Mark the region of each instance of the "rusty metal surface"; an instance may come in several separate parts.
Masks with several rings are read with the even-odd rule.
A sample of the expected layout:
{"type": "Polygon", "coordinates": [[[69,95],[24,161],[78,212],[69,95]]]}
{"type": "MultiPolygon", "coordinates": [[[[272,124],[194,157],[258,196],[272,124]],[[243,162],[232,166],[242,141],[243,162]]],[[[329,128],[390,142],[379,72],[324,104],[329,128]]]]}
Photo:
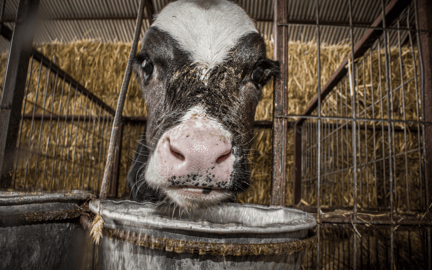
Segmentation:
{"type": "MultiPolygon", "coordinates": [[[[424,76],[422,84],[424,91],[422,99],[423,113],[424,121],[431,122],[432,120],[432,15],[432,3],[427,0],[418,0],[418,14],[419,28],[427,30],[429,32],[420,34],[420,42],[422,58],[422,63],[420,63],[423,67],[423,72],[424,76]]],[[[426,191],[427,201],[427,205],[431,205],[432,201],[431,199],[432,191],[432,136],[432,126],[426,125],[423,132],[424,138],[425,151],[424,155],[426,156],[425,161],[425,182],[427,185],[426,191]]],[[[430,207],[427,208],[429,217],[427,218],[431,219],[430,211],[430,207]]]]}
{"type": "Polygon", "coordinates": [[[302,175],[302,131],[300,126],[296,125],[294,127],[294,146],[293,153],[294,151],[293,170],[293,205],[297,205],[300,202],[302,194],[301,195],[302,175]]]}
{"type": "Polygon", "coordinates": [[[94,199],[95,195],[87,192],[81,191],[72,191],[51,193],[43,192],[24,192],[6,191],[2,191],[0,194],[0,206],[5,206],[36,203],[61,202],[83,202],[90,199],[94,199]]]}
{"type": "Polygon", "coordinates": [[[118,133],[117,140],[115,146],[115,156],[114,156],[112,177],[108,196],[111,197],[117,197],[117,192],[120,174],[121,158],[122,149],[123,133],[123,129],[124,125],[122,121],[118,128],[118,133]]]}
{"type": "MultiPolygon", "coordinates": [[[[281,77],[275,80],[274,87],[274,108],[273,115],[286,114],[287,112],[287,101],[288,59],[288,34],[287,27],[279,26],[278,25],[286,22],[287,1],[281,0],[277,0],[274,5],[275,19],[275,43],[274,58],[280,62],[281,68],[281,77]]],[[[285,204],[286,166],[287,132],[287,119],[279,119],[274,116],[273,123],[273,160],[272,177],[271,200],[271,205],[279,205],[284,206],[285,204]]]]}
{"type": "Polygon", "coordinates": [[[28,223],[54,221],[78,218],[83,211],[80,207],[80,204],[96,196],[82,192],[69,192],[52,194],[46,193],[31,193],[27,194],[23,192],[0,192],[0,226],[11,226],[28,223]]]}
{"type": "MultiPolygon", "coordinates": [[[[12,38],[7,69],[1,98],[0,113],[0,188],[10,188],[12,184],[13,165],[13,161],[16,154],[16,145],[25,86],[28,65],[32,48],[32,44],[35,31],[35,22],[39,4],[39,0],[35,0],[29,1],[21,0],[18,8],[17,17],[20,22],[15,25],[15,32],[12,38]]],[[[2,26],[3,33],[5,26],[2,26]]]]}

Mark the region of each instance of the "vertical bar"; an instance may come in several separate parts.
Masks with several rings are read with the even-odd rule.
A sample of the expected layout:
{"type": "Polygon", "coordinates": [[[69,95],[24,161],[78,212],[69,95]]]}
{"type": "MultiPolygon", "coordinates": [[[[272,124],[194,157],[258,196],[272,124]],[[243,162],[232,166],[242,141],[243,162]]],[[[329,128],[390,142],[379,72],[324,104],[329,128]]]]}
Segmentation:
{"type": "MultiPolygon", "coordinates": [[[[67,132],[68,124],[69,123],[65,120],[63,136],[63,145],[64,145],[61,150],[61,157],[63,157],[63,149],[66,148],[66,152],[67,158],[66,156],[66,161],[65,168],[66,166],[65,175],[63,186],[63,189],[67,188],[66,187],[67,177],[67,173],[69,165],[69,148],[68,146],[69,138],[71,138],[72,131],[73,125],[73,120],[72,118],[70,125],[70,133],[67,132]]],[[[69,109],[70,97],[72,89],[72,83],[69,84],[69,89],[67,101],[66,112],[66,116],[68,115],[69,109]]],[[[60,185],[61,174],[63,170],[62,163],[63,158],[60,159],[58,182],[60,185]]],[[[75,97],[76,100],[76,91],[74,95],[75,97]]],[[[76,105],[76,101],[74,106],[75,107],[76,105]]]]}
{"type": "MultiPolygon", "coordinates": [[[[421,33],[417,32],[419,51],[420,75],[421,81],[420,85],[421,89],[422,120],[428,122],[432,122],[432,33],[432,3],[428,0],[418,0],[416,10],[416,19],[417,29],[426,30],[428,33],[421,33]]],[[[430,164],[430,157],[432,153],[432,125],[423,125],[423,144],[424,152],[426,193],[426,207],[428,216],[430,220],[430,210],[431,200],[430,195],[432,191],[432,167],[430,164]]],[[[428,259],[429,265],[428,265],[431,270],[431,248],[429,244],[429,254],[428,259]]],[[[430,235],[430,231],[428,227],[428,235],[430,235]]]]}
{"type": "MultiPolygon", "coordinates": [[[[373,147],[374,151],[373,151],[374,171],[374,178],[375,198],[375,208],[378,208],[378,193],[377,184],[376,163],[377,158],[376,153],[376,130],[375,121],[373,121],[373,147]]],[[[373,66],[372,51],[369,52],[370,73],[371,92],[372,106],[372,118],[375,118],[375,100],[374,95],[375,97],[374,91],[373,70],[373,66]]]]}
{"type": "MultiPolygon", "coordinates": [[[[47,160],[48,156],[49,146],[51,138],[52,124],[53,117],[54,111],[53,113],[55,97],[55,93],[57,89],[57,85],[58,75],[57,73],[54,80],[54,84],[52,96],[52,101],[50,113],[50,118],[49,127],[48,138],[46,146],[44,166],[43,175],[43,177],[41,178],[45,179],[46,170],[47,164],[47,160]]],[[[53,183],[52,181],[51,183],[51,188],[49,189],[52,189],[53,183]]],[[[54,63],[55,61],[55,51],[54,53],[54,63]]],[[[55,159],[55,155],[53,161],[54,164],[55,159]]]]}
{"type": "Polygon", "coordinates": [[[302,161],[302,128],[296,123],[294,126],[294,150],[293,173],[293,205],[297,205],[300,201],[302,196],[301,193],[302,188],[301,185],[302,169],[301,165],[302,161]]]}
{"type": "Polygon", "coordinates": [[[118,130],[118,135],[115,147],[115,154],[113,170],[111,184],[109,194],[110,197],[115,197],[117,196],[117,192],[119,180],[120,172],[121,155],[122,147],[122,137],[124,125],[121,121],[118,130]]]}
{"type": "MultiPolygon", "coordinates": [[[[44,121],[44,117],[46,109],[47,108],[45,108],[48,95],[48,90],[50,86],[51,66],[51,62],[47,69],[46,83],[44,95],[44,99],[42,107],[42,118],[40,124],[38,140],[38,143],[36,155],[36,164],[35,169],[34,184],[35,189],[36,187],[38,174],[39,162],[40,149],[41,143],[42,133],[44,121]]],[[[44,178],[42,178],[42,189],[44,189],[44,178]]],[[[37,105],[36,103],[35,106],[37,105]]]]}
{"type": "Polygon", "coordinates": [[[102,183],[100,195],[100,199],[105,199],[110,185],[109,182],[111,179],[115,146],[118,136],[119,127],[121,123],[121,118],[127,91],[132,71],[132,58],[135,56],[142,25],[144,7],[147,0],[141,0],[138,10],[138,14],[136,22],[136,26],[132,45],[127,66],[118,101],[115,115],[112,128],[107,160],[102,183]]]}
{"type": "MultiPolygon", "coordinates": [[[[409,41],[412,56],[414,72],[415,89],[416,99],[416,110],[417,118],[414,120],[420,121],[424,118],[421,114],[419,103],[419,95],[418,91],[419,87],[418,84],[416,59],[414,49],[413,40],[411,32],[412,31],[408,31],[409,41]]],[[[421,203],[420,209],[423,210],[427,207],[425,201],[424,202],[423,181],[422,150],[419,150],[419,169],[420,191],[420,205],[421,203]]],[[[417,140],[419,149],[421,149],[422,141],[421,143],[422,132],[421,132],[423,125],[417,124],[417,140]]],[[[410,22],[410,11],[411,7],[409,7],[409,11],[407,17],[407,25],[408,29],[411,29],[410,22]]]]}
{"type": "MultiPolygon", "coordinates": [[[[58,115],[56,129],[56,136],[54,152],[53,156],[54,158],[52,166],[51,177],[51,179],[52,187],[55,180],[54,181],[55,170],[57,158],[56,156],[57,152],[57,147],[59,143],[59,139],[58,130],[59,132],[60,119],[61,111],[63,103],[63,98],[65,83],[65,78],[63,78],[62,89],[61,91],[60,102],[58,111],[58,115]]],[[[59,181],[60,177],[58,177],[57,186],[57,190],[59,190],[59,181]]],[[[62,155],[60,155],[59,160],[60,158],[60,163],[62,159],[62,155]]]]}
{"type": "Polygon", "coordinates": [[[102,155],[103,151],[104,153],[104,137],[106,125],[107,120],[105,116],[103,119],[102,127],[99,131],[101,143],[100,141],[99,156],[98,162],[99,160],[98,167],[98,174],[96,186],[94,183],[92,186],[95,187],[95,191],[97,194],[100,180],[101,162],[101,160],[105,158],[105,155],[102,155]]]}
{"type": "Polygon", "coordinates": [[[16,20],[15,28],[13,33],[7,67],[0,104],[0,188],[10,188],[12,183],[12,179],[16,149],[17,138],[20,120],[26,80],[29,61],[31,53],[33,39],[35,31],[35,19],[39,4],[39,0],[20,0],[16,20]]]}
{"type": "MultiPolygon", "coordinates": [[[[405,96],[405,91],[404,84],[405,86],[404,75],[404,67],[402,58],[401,43],[401,36],[400,31],[397,31],[398,42],[399,64],[400,74],[400,78],[401,82],[399,90],[401,91],[402,98],[403,114],[403,120],[406,121],[406,117],[405,96]]],[[[410,211],[409,194],[409,186],[408,181],[409,183],[408,170],[408,160],[407,133],[407,126],[405,122],[404,124],[404,130],[403,134],[404,138],[405,151],[404,155],[405,161],[405,170],[406,192],[406,199],[407,209],[409,213],[410,211]]],[[[400,27],[400,23],[398,18],[397,22],[397,26],[398,30],[400,27]]],[[[408,17],[409,19],[409,14],[408,17]]]]}
{"type": "MultiPolygon", "coordinates": [[[[354,85],[355,65],[354,60],[354,42],[353,23],[353,19],[352,0],[349,0],[349,12],[350,32],[351,54],[351,64],[350,77],[351,79],[350,84],[350,88],[352,96],[351,98],[352,114],[352,135],[353,167],[353,190],[354,202],[353,209],[354,213],[353,218],[353,222],[356,223],[357,219],[357,147],[357,143],[356,116],[356,93],[354,85]]],[[[356,269],[356,254],[357,244],[356,246],[357,235],[353,231],[353,268],[356,269]]]]}
{"type": "MultiPolygon", "coordinates": [[[[387,107],[388,119],[391,120],[393,115],[391,109],[391,104],[393,100],[392,96],[390,72],[391,65],[389,52],[388,39],[388,31],[386,30],[385,5],[384,0],[381,0],[382,14],[383,20],[382,22],[384,30],[383,31],[384,46],[385,58],[385,76],[386,80],[387,100],[387,107]]],[[[394,205],[393,196],[394,188],[393,184],[394,178],[393,180],[392,155],[392,126],[390,122],[387,123],[388,128],[389,162],[389,173],[390,195],[390,215],[392,223],[393,221],[393,213],[394,205]]],[[[394,225],[391,226],[390,249],[390,268],[392,268],[394,264],[394,252],[393,254],[394,246],[394,235],[393,233],[394,229],[394,225]]]]}
{"type": "MultiPolygon", "coordinates": [[[[384,121],[381,121],[382,145],[381,143],[382,153],[383,175],[383,196],[382,194],[383,202],[383,207],[387,207],[386,199],[385,201],[386,193],[386,169],[385,156],[386,158],[385,151],[385,140],[384,138],[385,134],[384,121]]],[[[381,69],[382,71],[381,56],[381,44],[379,40],[378,43],[378,76],[379,80],[380,98],[380,115],[381,119],[384,119],[383,95],[382,78],[382,74],[381,69]]]]}
{"type": "MultiPolygon", "coordinates": [[[[29,66],[30,66],[29,77],[27,78],[29,78],[27,82],[26,93],[25,91],[24,97],[25,97],[27,96],[30,85],[33,68],[33,55],[32,55],[29,66]]],[[[17,151],[21,150],[20,149],[21,138],[22,134],[22,130],[24,123],[24,119],[21,119],[20,125],[20,129],[18,133],[17,146],[17,151]]],[[[17,166],[19,161],[18,158],[19,154],[15,156],[15,160],[14,177],[13,184],[12,188],[15,189],[16,177],[17,166]]],[[[24,98],[24,102],[23,106],[22,113],[25,113],[25,111],[27,103],[27,99],[25,98],[24,98]]],[[[5,3],[5,2],[6,1],[2,2],[5,3]]],[[[21,178],[21,173],[20,176],[21,178]]],[[[0,26],[1,28],[1,24],[0,26]]]]}
{"type": "Polygon", "coordinates": [[[98,127],[99,129],[100,125],[100,118],[102,109],[103,108],[99,106],[99,113],[95,116],[92,119],[93,124],[92,137],[90,149],[90,163],[88,176],[87,183],[88,189],[92,190],[89,188],[94,186],[90,184],[90,178],[93,177],[94,177],[94,173],[95,169],[92,170],[93,166],[93,154],[94,142],[96,123],[96,119],[97,117],[98,127]]]}
{"type": "Polygon", "coordinates": [[[317,73],[318,81],[317,88],[318,108],[317,106],[318,111],[317,134],[317,144],[318,142],[317,149],[317,223],[320,223],[321,205],[321,164],[322,153],[321,144],[321,98],[322,98],[320,94],[321,90],[321,66],[320,55],[321,57],[320,50],[320,42],[321,34],[320,36],[319,15],[320,8],[319,4],[319,0],[315,0],[316,14],[316,24],[317,46],[317,55],[318,67],[317,73]]]}
{"type": "MultiPolygon", "coordinates": [[[[71,176],[71,180],[73,181],[75,177],[74,176],[74,171],[75,161],[77,141],[78,136],[79,132],[79,127],[80,119],[79,117],[76,125],[76,129],[75,140],[73,137],[73,125],[71,125],[71,131],[70,136],[72,145],[74,146],[72,159],[71,176]]],[[[78,102],[78,98],[77,96],[78,92],[75,85],[75,100],[74,111],[73,115],[75,115],[75,112],[76,106],[78,102]]],[[[82,99],[83,95],[80,95],[80,100],[79,105],[80,103],[79,111],[81,111],[82,105],[82,99]]],[[[65,180],[65,188],[66,186],[67,180],[66,180],[68,176],[67,174],[67,170],[66,169],[65,180]]],[[[78,188],[79,184],[77,181],[78,185],[74,188],[78,188]]],[[[71,184],[71,188],[73,188],[72,186],[72,182],[71,184]]]]}
{"type": "MultiPolygon", "coordinates": [[[[36,110],[36,106],[34,104],[32,118],[29,136],[28,145],[29,149],[29,153],[27,156],[27,158],[25,168],[24,184],[24,188],[26,187],[28,171],[29,169],[28,164],[29,166],[29,161],[31,154],[32,156],[31,149],[33,144],[32,140],[32,136],[34,124],[34,118],[36,110]]],[[[35,104],[37,104],[37,103],[39,92],[40,81],[42,69],[42,65],[40,62],[39,66],[38,77],[36,90],[35,99],[35,104]]]]}
{"type": "MultiPolygon", "coordinates": [[[[367,121],[364,121],[364,125],[365,141],[364,145],[365,149],[365,155],[366,161],[364,161],[364,168],[366,176],[366,194],[370,194],[369,193],[369,176],[368,147],[368,137],[367,133],[368,133],[367,125],[368,125],[367,121]]],[[[366,56],[362,58],[363,79],[362,77],[363,87],[364,85],[363,90],[364,94],[363,98],[364,108],[364,118],[367,119],[367,106],[368,108],[366,97],[367,94],[366,89],[367,85],[366,82],[365,61],[366,56]]],[[[370,208],[370,197],[366,195],[367,199],[367,207],[370,208]]],[[[360,206],[364,207],[363,202],[360,206]]],[[[362,191],[361,194],[363,195],[362,191]]]]}
{"type": "MultiPolygon", "coordinates": [[[[86,167],[90,168],[90,164],[88,164],[92,161],[86,159],[87,155],[89,136],[92,119],[92,113],[94,101],[91,98],[87,97],[87,101],[90,101],[90,108],[88,111],[88,119],[87,121],[83,121],[83,125],[84,123],[86,129],[84,133],[83,131],[83,139],[82,143],[83,145],[85,141],[85,145],[82,152],[82,156],[83,164],[81,165],[82,171],[82,190],[87,189],[89,189],[84,187],[85,181],[85,175],[86,167]],[[84,140],[84,136],[85,134],[85,138],[84,140]]],[[[86,119],[87,117],[87,111],[85,117],[86,119]]],[[[86,106],[86,112],[87,110],[87,104],[86,106]]],[[[83,129],[84,131],[84,126],[83,129]]]]}
{"type": "MultiPolygon", "coordinates": [[[[287,98],[288,60],[288,27],[278,25],[287,22],[287,1],[281,0],[277,0],[274,7],[275,17],[274,27],[275,39],[274,59],[277,59],[281,64],[281,77],[279,80],[275,80],[274,89],[274,109],[273,114],[274,118],[273,123],[273,160],[272,183],[271,205],[285,205],[285,198],[286,166],[287,132],[287,119],[276,117],[279,115],[287,115],[287,98]]],[[[299,155],[298,151],[295,155],[299,155]]]]}

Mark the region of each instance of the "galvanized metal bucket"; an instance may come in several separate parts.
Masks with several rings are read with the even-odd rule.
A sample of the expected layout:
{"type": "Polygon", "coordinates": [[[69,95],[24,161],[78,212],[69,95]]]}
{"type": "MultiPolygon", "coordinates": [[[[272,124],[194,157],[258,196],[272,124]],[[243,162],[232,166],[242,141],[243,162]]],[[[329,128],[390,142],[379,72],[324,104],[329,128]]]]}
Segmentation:
{"type": "Polygon", "coordinates": [[[87,269],[92,267],[93,244],[83,229],[76,225],[76,220],[82,212],[79,206],[87,200],[94,198],[91,194],[82,192],[36,193],[10,192],[0,192],[0,269],[87,269]]]}
{"type": "MultiPolygon", "coordinates": [[[[210,209],[187,214],[167,216],[158,211],[153,204],[140,203],[129,201],[91,201],[90,210],[95,214],[100,213],[104,220],[103,236],[99,251],[99,265],[100,269],[255,269],[300,269],[303,254],[305,250],[315,245],[315,237],[308,235],[308,231],[316,226],[316,221],[311,215],[300,210],[278,207],[269,207],[256,205],[227,203],[210,209]]],[[[81,219],[85,226],[90,227],[91,221],[81,219]]]]}

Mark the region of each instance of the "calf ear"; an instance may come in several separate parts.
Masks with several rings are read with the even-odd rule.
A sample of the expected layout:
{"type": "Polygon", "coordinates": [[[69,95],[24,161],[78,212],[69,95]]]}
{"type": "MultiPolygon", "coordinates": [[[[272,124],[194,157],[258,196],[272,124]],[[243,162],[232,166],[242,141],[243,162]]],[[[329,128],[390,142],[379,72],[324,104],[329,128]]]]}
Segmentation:
{"type": "Polygon", "coordinates": [[[268,59],[265,59],[258,61],[257,66],[262,66],[264,69],[265,79],[269,80],[271,78],[279,78],[281,72],[280,65],[279,61],[276,61],[268,59]]]}
{"type": "Polygon", "coordinates": [[[264,86],[271,78],[278,78],[280,75],[280,65],[278,61],[274,61],[269,59],[263,59],[259,61],[255,65],[254,69],[251,74],[251,80],[260,88],[264,86]]]}

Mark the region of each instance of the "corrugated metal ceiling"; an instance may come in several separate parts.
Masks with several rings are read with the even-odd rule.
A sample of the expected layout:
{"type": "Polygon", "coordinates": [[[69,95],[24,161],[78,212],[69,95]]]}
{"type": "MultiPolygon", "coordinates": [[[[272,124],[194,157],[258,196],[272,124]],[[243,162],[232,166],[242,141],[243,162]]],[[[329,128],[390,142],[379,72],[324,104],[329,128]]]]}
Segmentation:
{"type": "MultiPolygon", "coordinates": [[[[38,29],[34,42],[38,44],[55,41],[68,42],[83,39],[92,39],[104,42],[130,42],[132,39],[136,13],[139,0],[65,0],[61,1],[55,0],[41,0],[39,12],[46,18],[38,29]]],[[[288,18],[291,23],[303,23],[307,25],[289,25],[290,40],[300,40],[306,42],[315,40],[316,34],[316,28],[313,24],[316,19],[316,0],[289,0],[288,5],[288,18]]],[[[274,12],[273,8],[274,0],[235,0],[257,23],[257,28],[263,35],[270,37],[273,32],[273,18],[274,12]]],[[[345,0],[319,0],[320,6],[319,18],[321,23],[327,23],[345,25],[349,22],[349,2],[345,0]]],[[[381,13],[381,0],[358,0],[353,2],[353,23],[360,25],[369,26],[381,13]]],[[[321,34],[322,42],[328,44],[337,44],[349,38],[349,28],[343,27],[322,27],[321,34]]],[[[14,18],[19,0],[6,0],[4,20],[9,27],[13,27],[14,18]]],[[[171,1],[168,0],[152,0],[155,14],[171,1]]],[[[354,36],[355,42],[368,30],[364,28],[355,28],[354,36]]],[[[0,37],[0,52],[8,48],[9,43],[0,37]]],[[[143,25],[143,32],[147,30],[150,24],[150,20],[146,19],[143,25]]],[[[386,5],[390,0],[385,0],[386,5]]],[[[147,10],[145,16],[148,18],[147,10]]]]}

